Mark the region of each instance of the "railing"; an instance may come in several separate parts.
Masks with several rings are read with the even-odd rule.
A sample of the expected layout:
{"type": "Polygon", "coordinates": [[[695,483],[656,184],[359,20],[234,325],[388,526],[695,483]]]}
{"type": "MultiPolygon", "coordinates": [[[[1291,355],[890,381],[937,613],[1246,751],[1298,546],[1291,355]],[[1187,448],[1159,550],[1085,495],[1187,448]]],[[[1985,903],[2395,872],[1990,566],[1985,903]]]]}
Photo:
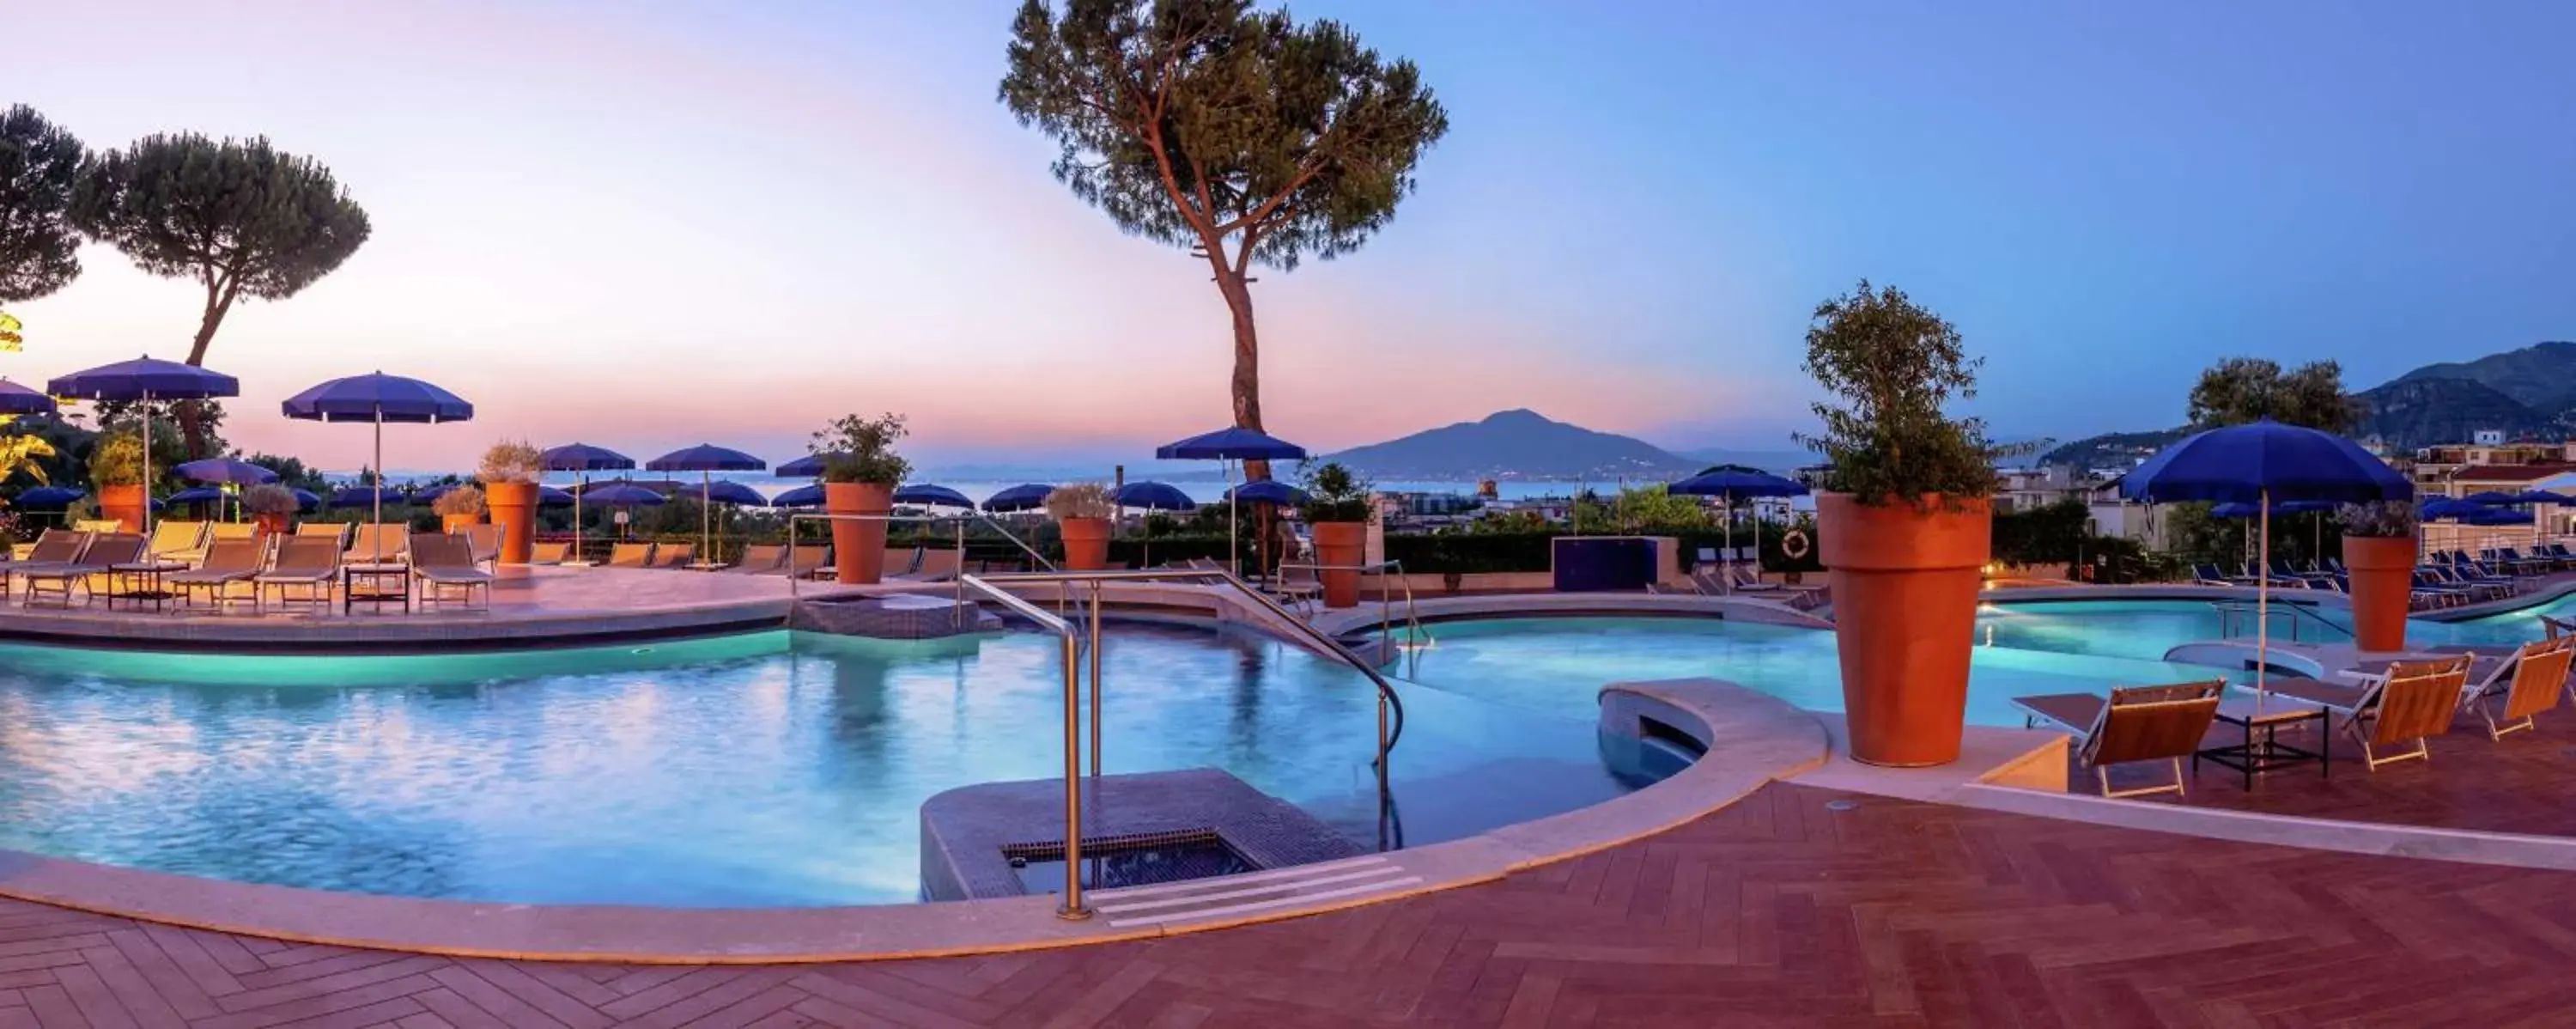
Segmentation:
{"type": "Polygon", "coordinates": [[[1377,746],[1374,761],[1379,798],[1381,848],[1386,847],[1393,806],[1389,778],[1389,754],[1403,732],[1404,712],[1400,696],[1376,667],[1227,570],[1183,569],[1060,571],[959,576],[961,586],[998,599],[1007,609],[1064,638],[1063,671],[1065,685],[1066,879],[1058,916],[1070,920],[1087,919],[1092,913],[1081,897],[1080,841],[1084,822],[1080,778],[1083,765],[1079,675],[1086,662],[1090,678],[1089,773],[1095,780],[1102,772],[1102,687],[1100,667],[1103,583],[1190,580],[1227,584],[1321,650],[1358,669],[1377,688],[1377,746]],[[1080,646],[1073,625],[1003,588],[1053,583],[1063,587],[1066,596],[1077,583],[1088,586],[1088,648],[1080,646]]]}
{"type": "MultiPolygon", "coordinates": [[[[965,575],[965,553],[966,529],[969,522],[979,522],[1025,552],[1038,567],[1053,570],[1055,566],[1040,551],[981,512],[953,515],[841,514],[810,513],[792,513],[788,518],[786,561],[791,598],[798,597],[803,576],[796,573],[800,523],[809,521],[834,522],[844,521],[896,523],[901,522],[937,523],[952,522],[955,528],[954,543],[959,560],[958,576],[965,575]]],[[[961,582],[956,590],[962,619],[965,587],[961,582]]]]}
{"type": "MultiPolygon", "coordinates": [[[[2221,639],[2232,639],[2244,634],[2247,627],[2265,625],[2264,618],[2285,620],[2291,642],[2303,642],[2301,626],[2311,623],[2348,637],[2352,635],[2351,630],[2326,619],[2307,605],[2291,602],[2262,605],[2239,600],[2211,602],[2221,619],[2220,634],[2221,639]]],[[[2320,634],[2319,640],[2328,638],[2320,634]]]]}
{"type": "Polygon", "coordinates": [[[1285,563],[1278,566],[1281,572],[1296,570],[1312,571],[1318,574],[1317,588],[1321,588],[1321,573],[1336,571],[1375,575],[1379,581],[1380,605],[1380,646],[1382,654],[1393,648],[1392,627],[1392,595],[1390,582],[1401,582],[1403,598],[1404,624],[1407,630],[1402,652],[1410,658],[1424,639],[1417,611],[1415,596],[1401,561],[1392,559],[1371,563],[1347,565],[1300,562],[1285,563]]]}

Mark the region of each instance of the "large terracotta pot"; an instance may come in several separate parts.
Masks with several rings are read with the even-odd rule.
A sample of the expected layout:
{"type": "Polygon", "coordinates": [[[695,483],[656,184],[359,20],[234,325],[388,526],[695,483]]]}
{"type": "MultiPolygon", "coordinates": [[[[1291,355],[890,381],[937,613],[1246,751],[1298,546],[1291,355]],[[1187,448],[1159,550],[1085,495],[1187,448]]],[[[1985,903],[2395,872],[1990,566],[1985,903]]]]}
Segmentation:
{"type": "Polygon", "coordinates": [[[1869,764],[1905,767],[1939,765],[1955,761],[1959,753],[1982,567],[1991,554],[1991,499],[1925,497],[1926,504],[1861,505],[1851,494],[1823,493],[1818,495],[1819,559],[1829,573],[1852,758],[1869,764]]]}
{"type": "MultiPolygon", "coordinates": [[[[1358,566],[1364,561],[1367,522],[1316,522],[1312,527],[1318,563],[1327,566],[1358,566]]],[[[1348,570],[1339,571],[1327,570],[1320,573],[1326,608],[1350,608],[1358,603],[1361,572],[1348,570]]]]}
{"type": "Polygon", "coordinates": [[[2414,537],[2372,538],[2345,536],[2342,543],[2343,560],[2349,574],[2356,648],[2368,652],[2388,652],[2404,650],[2406,623],[2412,591],[2412,575],[2419,555],[2414,537]]]}
{"type": "Polygon", "coordinates": [[[1066,569],[1079,571],[1102,570],[1107,567],[1107,552],[1111,529],[1110,520],[1105,518],[1068,518],[1059,523],[1060,533],[1066,553],[1066,569]]]}
{"type": "Polygon", "coordinates": [[[531,558],[538,498],[538,485],[531,482],[502,482],[485,484],[485,499],[491,522],[503,527],[501,553],[497,561],[508,564],[527,564],[531,558]]]}
{"type": "MultiPolygon", "coordinates": [[[[881,581],[888,524],[881,520],[836,520],[831,523],[836,573],[840,582],[849,585],[871,585],[881,581]]],[[[891,511],[891,487],[883,484],[830,482],[824,484],[827,513],[835,515],[885,515],[891,511]]]]}
{"type": "Polygon", "coordinates": [[[441,516],[442,529],[447,533],[452,534],[458,533],[467,527],[481,523],[484,516],[477,514],[450,514],[441,516]]]}
{"type": "Polygon", "coordinates": [[[117,520],[125,533],[139,533],[143,530],[146,514],[146,502],[144,488],[138,485],[101,486],[98,495],[102,517],[117,520]]]}
{"type": "Polygon", "coordinates": [[[291,514],[279,512],[277,513],[256,513],[251,516],[263,533],[272,536],[282,536],[290,531],[291,514]]]}

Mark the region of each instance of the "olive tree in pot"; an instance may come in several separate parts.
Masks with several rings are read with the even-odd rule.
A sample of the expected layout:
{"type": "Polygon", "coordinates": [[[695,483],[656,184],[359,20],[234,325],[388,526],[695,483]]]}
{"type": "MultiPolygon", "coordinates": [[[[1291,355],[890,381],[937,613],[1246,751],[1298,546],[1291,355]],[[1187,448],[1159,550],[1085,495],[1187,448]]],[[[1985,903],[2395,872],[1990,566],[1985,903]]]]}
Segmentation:
{"type": "Polygon", "coordinates": [[[87,462],[102,516],[120,522],[124,532],[141,533],[145,524],[148,500],[144,480],[146,472],[144,444],[141,438],[129,432],[117,431],[98,437],[87,462]]]}
{"type": "Polygon", "coordinates": [[[2343,505],[2337,512],[2342,536],[2342,554],[2349,576],[2356,649],[2367,652],[2389,652],[2405,650],[2405,632],[2412,591],[2412,575],[2418,559],[2418,511],[2410,500],[2343,505]]]}
{"type": "MultiPolygon", "coordinates": [[[[527,564],[531,557],[539,494],[538,481],[543,472],[542,452],[525,440],[503,440],[487,448],[477,472],[483,488],[474,498],[478,514],[487,506],[493,523],[502,526],[500,563],[527,564]]],[[[451,529],[457,524],[443,505],[437,509],[451,529]]]]}
{"type": "Polygon", "coordinates": [[[291,530],[291,517],[300,509],[300,502],[290,489],[282,485],[273,483],[251,486],[243,492],[239,501],[240,508],[250,515],[264,533],[281,536],[291,530]]]}
{"type": "Polygon", "coordinates": [[[453,533],[482,521],[487,509],[486,497],[483,491],[473,486],[467,485],[452,488],[441,494],[432,502],[433,511],[440,516],[442,531],[453,533]]]}
{"type": "Polygon", "coordinates": [[[1817,499],[1821,563],[1828,568],[1852,757],[1866,763],[1895,766],[1939,765],[1958,758],[1981,569],[1991,553],[1991,499],[1995,451],[1978,420],[1950,418],[1943,409],[1947,400],[1973,396],[1977,361],[1966,356],[1958,330],[1893,288],[1874,290],[1865,279],[1853,294],[1821,303],[1808,334],[1805,368],[1833,399],[1813,405],[1824,431],[1800,439],[1832,465],[1817,499]]]}
{"type": "Polygon", "coordinates": [[[1044,507],[1058,525],[1066,555],[1067,570],[1100,570],[1107,567],[1107,552],[1115,506],[1114,498],[1106,486],[1096,483],[1076,483],[1055,488],[1045,498],[1044,507]]]}
{"type": "Polygon", "coordinates": [[[1307,496],[1299,511],[1313,533],[1317,563],[1327,567],[1320,575],[1327,608],[1348,608],[1358,604],[1361,573],[1355,569],[1365,560],[1366,531],[1371,512],[1371,485],[1338,462],[1326,462],[1306,472],[1303,489],[1307,496]]]}
{"type": "Polygon", "coordinates": [[[902,414],[888,413],[872,420],[855,414],[844,415],[813,436],[810,451],[824,459],[822,476],[827,513],[840,517],[831,522],[836,576],[843,584],[866,585],[881,582],[888,523],[882,518],[891,512],[893,491],[910,471],[909,463],[896,453],[895,445],[909,433],[902,414]]]}

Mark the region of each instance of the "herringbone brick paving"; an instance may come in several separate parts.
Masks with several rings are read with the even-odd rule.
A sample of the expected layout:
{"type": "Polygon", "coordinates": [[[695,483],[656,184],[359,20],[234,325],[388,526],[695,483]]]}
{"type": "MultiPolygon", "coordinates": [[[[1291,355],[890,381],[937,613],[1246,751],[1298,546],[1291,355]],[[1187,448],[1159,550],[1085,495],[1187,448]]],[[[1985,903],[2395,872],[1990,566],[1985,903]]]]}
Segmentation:
{"type": "Polygon", "coordinates": [[[2576,1024],[2576,874],[2291,850],[1772,785],[1736,806],[1655,837],[1490,884],[1303,919],[1150,941],[983,957],[830,965],[696,968],[487,961],[290,944],[0,901],[0,1027],[331,1027],[1220,1026],[2476,1026],[2576,1024]]]}

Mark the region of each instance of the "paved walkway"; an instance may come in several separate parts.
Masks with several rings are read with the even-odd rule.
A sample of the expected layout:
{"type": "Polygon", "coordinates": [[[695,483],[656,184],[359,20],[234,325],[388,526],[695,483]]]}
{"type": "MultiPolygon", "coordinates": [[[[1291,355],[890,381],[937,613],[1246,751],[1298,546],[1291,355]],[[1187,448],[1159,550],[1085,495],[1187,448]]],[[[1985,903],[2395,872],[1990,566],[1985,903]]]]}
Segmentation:
{"type": "Polygon", "coordinates": [[[984,957],[844,965],[691,968],[515,963],[345,950],[159,927],[24,904],[0,905],[0,1026],[514,1026],[1608,1026],[2564,1025],[2576,1004],[2576,979],[2563,974],[2576,946],[2576,875],[2207,841],[1773,784],[1743,803],[1672,832],[1497,883],[1294,921],[1145,942],[984,957]]]}

